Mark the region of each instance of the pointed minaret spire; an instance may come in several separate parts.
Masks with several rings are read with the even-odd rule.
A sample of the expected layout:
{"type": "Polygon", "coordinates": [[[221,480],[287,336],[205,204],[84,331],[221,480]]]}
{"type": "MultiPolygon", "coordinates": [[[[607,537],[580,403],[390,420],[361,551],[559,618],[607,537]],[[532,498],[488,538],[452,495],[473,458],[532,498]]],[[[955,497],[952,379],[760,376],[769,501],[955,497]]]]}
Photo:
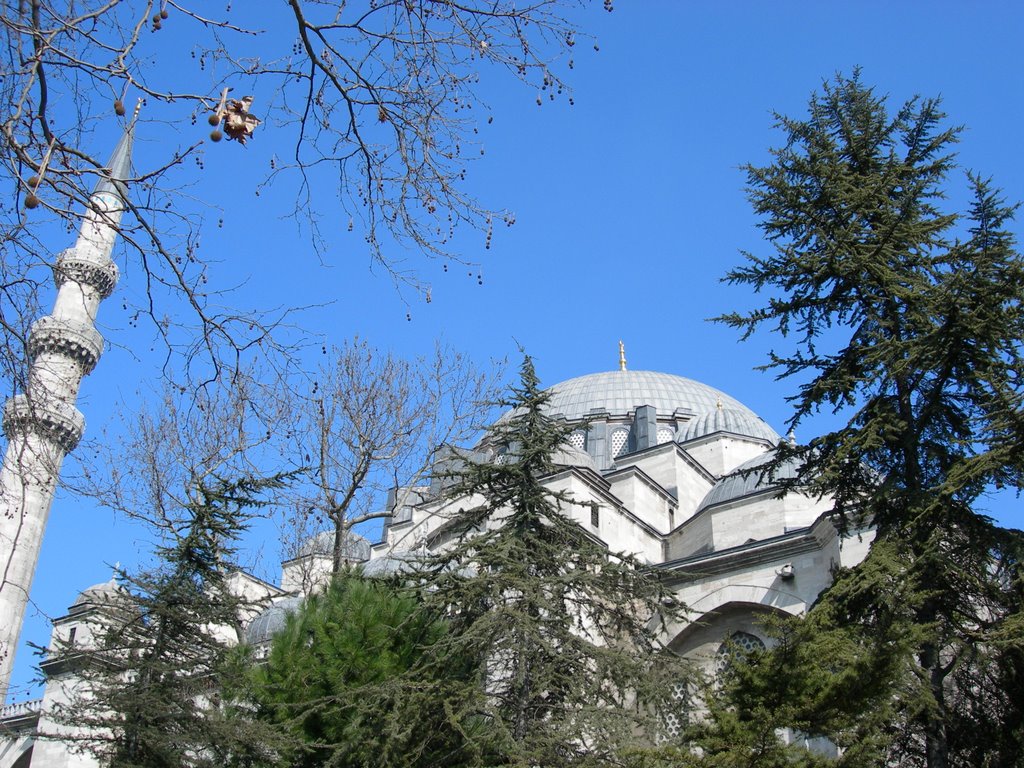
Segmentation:
{"type": "Polygon", "coordinates": [[[110,257],[127,200],[126,182],[131,176],[131,154],[137,107],[90,199],[75,246],[59,254],[53,273],[58,290],[52,313],[33,323],[27,347],[31,365],[25,393],[13,396],[4,406],[2,424],[8,442],[0,474],[0,683],[0,707],[6,699],[15,652],[44,533],[63,459],[80,441],[86,421],[75,405],[82,378],[92,371],[103,349],[103,340],[94,325],[100,302],[111,294],[118,279],[118,269],[110,257]]]}
{"type": "Polygon", "coordinates": [[[142,102],[140,98],[135,108],[132,118],[115,148],[103,172],[93,191],[93,197],[103,194],[114,194],[123,202],[126,198],[127,189],[125,184],[131,177],[131,160],[134,138],[134,129],[142,102]]]}

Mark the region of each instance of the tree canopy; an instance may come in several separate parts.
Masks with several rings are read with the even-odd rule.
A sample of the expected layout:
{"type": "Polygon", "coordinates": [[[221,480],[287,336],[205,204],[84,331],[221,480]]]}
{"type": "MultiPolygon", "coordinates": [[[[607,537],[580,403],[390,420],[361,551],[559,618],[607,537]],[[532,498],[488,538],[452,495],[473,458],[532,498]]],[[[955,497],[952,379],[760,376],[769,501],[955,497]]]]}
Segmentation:
{"type": "MultiPolygon", "coordinates": [[[[844,528],[851,518],[871,521],[878,536],[866,563],[838,577],[797,633],[813,652],[800,658],[844,673],[800,688],[800,706],[821,716],[823,706],[858,715],[859,745],[876,738],[874,755],[858,763],[849,752],[845,765],[885,759],[904,765],[1011,765],[1020,759],[1020,701],[1004,685],[1020,675],[1020,534],[994,528],[979,507],[992,487],[1024,487],[1024,266],[1009,226],[1015,211],[984,176],[965,174],[972,201],[965,213],[947,211],[946,194],[957,163],[953,148],[961,129],[946,125],[938,99],[911,99],[890,115],[887,102],[855,74],[824,83],[802,119],[776,116],[787,140],[766,167],[748,166],[749,195],[768,247],[768,255],[751,255],[725,278],[768,295],[760,308],[719,318],[749,335],[762,328],[777,332],[779,344],[765,367],[798,382],[792,425],[824,410],[840,414],[847,423],[803,446],[781,446],[780,461],[798,453],[804,468],[793,482],[834,497],[837,523],[844,528]],[[821,653],[839,633],[849,653],[821,653]],[[1004,734],[979,750],[976,733],[1004,734]],[[867,674],[850,674],[866,663],[867,674]]],[[[799,727],[820,728],[842,743],[842,729],[805,717],[799,727]]],[[[789,652],[784,642],[775,659],[789,652]]]]}
{"type": "Polygon", "coordinates": [[[468,765],[473,752],[462,729],[479,730],[480,723],[463,722],[459,728],[447,717],[452,708],[462,706],[451,694],[462,692],[464,683],[477,680],[472,665],[447,656],[443,664],[432,664],[432,649],[449,632],[446,620],[421,611],[415,597],[405,589],[384,581],[362,579],[357,573],[342,573],[332,581],[325,592],[309,596],[273,642],[268,657],[253,668],[251,693],[256,718],[277,733],[268,741],[274,746],[268,764],[294,766],[407,766],[468,765]]]}
{"type": "Polygon", "coordinates": [[[484,717],[495,765],[550,766],[618,764],[625,749],[657,737],[661,727],[659,708],[669,697],[669,686],[685,675],[682,663],[660,645],[661,619],[674,617],[680,608],[667,599],[657,573],[629,553],[613,552],[576,520],[583,514],[589,520],[591,507],[549,483],[557,468],[552,458],[565,441],[570,429],[544,413],[549,394],[541,389],[530,357],[524,358],[519,381],[502,404],[511,411],[489,429],[486,440],[493,453],[487,459],[467,458],[455,471],[449,494],[456,512],[435,535],[443,544],[419,572],[424,606],[450,618],[451,630],[437,646],[443,657],[474,658],[486,673],[466,695],[475,716],[484,717]]]}

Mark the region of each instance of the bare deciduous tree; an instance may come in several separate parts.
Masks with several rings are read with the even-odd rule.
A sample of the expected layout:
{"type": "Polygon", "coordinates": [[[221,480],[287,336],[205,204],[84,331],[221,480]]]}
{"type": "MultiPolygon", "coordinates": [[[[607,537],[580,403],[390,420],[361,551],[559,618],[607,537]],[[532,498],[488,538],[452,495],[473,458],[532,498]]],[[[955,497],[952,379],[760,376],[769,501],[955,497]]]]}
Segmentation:
{"type": "Polygon", "coordinates": [[[220,704],[220,685],[232,677],[230,649],[241,641],[242,621],[268,599],[274,590],[237,569],[238,542],[258,507],[274,502],[288,474],[277,471],[278,454],[264,452],[274,432],[268,431],[256,377],[237,374],[229,386],[189,390],[169,387],[161,406],[129,420],[134,427],[106,477],[89,479],[98,500],[122,513],[145,520],[155,535],[155,563],[137,572],[118,571],[118,582],[85,592],[76,625],[58,631],[43,668],[56,676],[53,689],[62,691],[48,710],[43,734],[94,754],[106,765],[204,765],[247,747],[255,739],[245,720],[230,720],[220,704]]]}
{"type": "MultiPolygon", "coordinates": [[[[302,533],[288,537],[294,546],[301,547],[311,532],[326,527],[334,535],[330,550],[333,574],[342,568],[349,549],[352,528],[393,513],[385,503],[389,492],[412,493],[408,490],[422,483],[440,447],[463,441],[479,430],[494,398],[495,376],[481,372],[464,356],[438,344],[432,355],[410,360],[376,349],[358,338],[334,350],[304,397],[291,396],[296,412],[289,424],[299,460],[309,466],[308,481],[294,485],[292,530],[302,533]]],[[[391,507],[417,501],[395,499],[391,507]]],[[[289,554],[300,554],[298,547],[289,554]]]]}
{"type": "MultiPolygon", "coordinates": [[[[468,160],[482,151],[475,141],[479,123],[491,119],[480,93],[480,78],[502,70],[553,98],[564,92],[560,69],[570,63],[577,32],[566,7],[586,0],[362,0],[289,0],[285,3],[244,3],[211,17],[208,4],[169,0],[0,0],[0,27],[6,43],[0,87],[0,164],[10,195],[0,208],[4,255],[0,286],[4,307],[0,322],[0,373],[13,384],[23,376],[24,343],[52,265],[52,225],[73,226],[102,171],[104,151],[94,136],[142,98],[147,104],[140,130],[156,140],[133,181],[130,208],[121,227],[141,299],[134,318],[149,321],[168,349],[220,363],[228,353],[265,341],[278,316],[224,309],[208,279],[207,260],[198,251],[203,207],[186,190],[199,178],[204,152],[223,137],[273,143],[276,153],[262,184],[286,185],[295,193],[293,214],[306,220],[313,245],[323,245],[321,221],[362,234],[368,255],[398,280],[420,288],[414,272],[393,256],[392,245],[412,246],[425,254],[449,254],[456,228],[465,224],[490,234],[494,221],[512,222],[512,214],[492,212],[476,202],[463,185],[468,160]],[[195,321],[181,332],[183,306],[195,321]]],[[[237,153],[237,173],[198,186],[197,197],[227,208],[252,192],[244,152],[237,153]]]]}

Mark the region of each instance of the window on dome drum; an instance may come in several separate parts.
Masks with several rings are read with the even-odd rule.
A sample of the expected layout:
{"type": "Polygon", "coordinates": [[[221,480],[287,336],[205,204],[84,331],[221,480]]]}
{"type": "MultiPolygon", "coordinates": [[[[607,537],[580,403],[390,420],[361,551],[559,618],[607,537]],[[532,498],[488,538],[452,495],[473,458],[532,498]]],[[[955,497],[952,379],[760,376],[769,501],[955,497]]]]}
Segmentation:
{"type": "Polygon", "coordinates": [[[657,444],[672,442],[674,436],[674,432],[670,427],[660,426],[657,430],[657,444]]]}
{"type": "Polygon", "coordinates": [[[585,432],[582,430],[577,430],[569,434],[568,441],[571,446],[581,451],[585,449],[585,432]]]}
{"type": "Polygon", "coordinates": [[[612,434],[611,439],[611,453],[613,459],[627,452],[628,447],[628,430],[624,428],[620,428],[615,430],[612,434]]]}
{"type": "Polygon", "coordinates": [[[720,680],[727,675],[735,662],[743,660],[752,653],[765,650],[766,646],[761,639],[747,632],[737,631],[722,643],[716,654],[715,667],[716,678],[720,680]]]}

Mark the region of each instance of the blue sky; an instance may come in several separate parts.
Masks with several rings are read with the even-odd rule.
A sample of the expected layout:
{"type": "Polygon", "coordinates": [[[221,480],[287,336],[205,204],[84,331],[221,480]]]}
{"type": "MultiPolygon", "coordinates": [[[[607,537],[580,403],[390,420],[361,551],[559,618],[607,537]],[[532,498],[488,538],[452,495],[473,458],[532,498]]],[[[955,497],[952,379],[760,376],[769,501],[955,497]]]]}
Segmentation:
{"type": "MultiPolygon", "coordinates": [[[[743,249],[765,252],[743,192],[742,163],[766,163],[769,147],[781,142],[770,112],[800,115],[821,81],[860,65],[864,80],[899,103],[915,94],[942,97],[951,121],[966,126],[959,151],[963,165],[993,178],[1012,200],[1024,200],[1024,165],[1019,152],[1024,100],[1019,40],[1024,32],[1024,5],[1010,2],[684,2],[637,0],[605,14],[598,5],[580,12],[580,24],[595,36],[601,51],[581,46],[571,78],[575,107],[563,100],[536,105],[537,92],[485,71],[484,83],[495,120],[479,134],[485,153],[470,169],[469,184],[484,203],[516,212],[516,226],[498,228],[488,251],[481,237],[465,241],[464,259],[480,263],[473,269],[406,256],[432,286],[432,303],[396,292],[384,274],[370,269],[363,242],[336,225],[323,258],[314,255],[293,221],[282,218],[288,191],[273,188],[256,199],[248,179],[282,149],[272,130],[264,126],[246,149],[227,142],[205,149],[206,174],[191,191],[224,212],[209,215],[202,250],[220,256],[210,280],[239,287],[231,301],[240,306],[317,305],[292,321],[328,344],[356,335],[408,356],[428,352],[438,336],[482,362],[528,350],[545,384],[616,367],[618,339],[625,341],[629,367],[684,375],[728,391],[782,432],[790,385],[753,370],[771,345],[766,337],[740,344],[735,332],[705,319],[753,302],[748,292],[718,282],[743,249]]],[[[64,493],[54,502],[23,638],[45,644],[49,617],[61,615],[82,588],[109,578],[111,562],[130,566],[146,558],[149,546],[145,531],[64,493]]],[[[148,352],[148,332],[131,329],[116,295],[100,309],[101,330],[112,346],[83,386],[80,407],[96,432],[126,403],[152,387],[161,362],[148,352]]],[[[13,691],[28,696],[35,660],[23,644],[18,653],[13,691]]],[[[1002,524],[1021,527],[1020,502],[1005,496],[991,507],[1002,524]]],[[[138,165],[159,148],[143,121],[138,130],[138,165]]],[[[261,530],[264,566],[278,560],[272,531],[261,530]]],[[[131,299],[142,292],[129,269],[117,289],[131,299]]],[[[73,244],[58,232],[50,243],[55,251],[73,244]]],[[[958,202],[961,188],[951,191],[951,204],[958,202]]],[[[179,127],[183,144],[195,140],[179,127]]],[[[173,17],[161,34],[174,33],[173,17]]],[[[99,131],[96,142],[114,141],[99,131]]]]}

